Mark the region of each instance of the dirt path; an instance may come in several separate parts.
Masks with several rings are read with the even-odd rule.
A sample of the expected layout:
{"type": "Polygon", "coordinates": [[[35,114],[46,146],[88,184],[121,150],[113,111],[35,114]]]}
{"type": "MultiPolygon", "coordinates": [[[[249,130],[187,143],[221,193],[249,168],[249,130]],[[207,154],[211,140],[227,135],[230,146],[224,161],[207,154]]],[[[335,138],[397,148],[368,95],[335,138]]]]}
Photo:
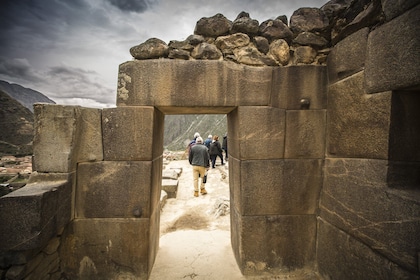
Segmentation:
{"type": "Polygon", "coordinates": [[[241,274],[234,258],[230,242],[230,212],[220,213],[215,210],[230,211],[223,206],[228,205],[229,191],[227,165],[217,167],[209,170],[207,186],[208,195],[193,197],[193,189],[192,170],[186,159],[180,161],[173,161],[165,168],[183,168],[179,181],[177,199],[168,199],[161,213],[161,234],[159,250],[150,278],[151,280],[178,279],[245,279],[241,274]]]}

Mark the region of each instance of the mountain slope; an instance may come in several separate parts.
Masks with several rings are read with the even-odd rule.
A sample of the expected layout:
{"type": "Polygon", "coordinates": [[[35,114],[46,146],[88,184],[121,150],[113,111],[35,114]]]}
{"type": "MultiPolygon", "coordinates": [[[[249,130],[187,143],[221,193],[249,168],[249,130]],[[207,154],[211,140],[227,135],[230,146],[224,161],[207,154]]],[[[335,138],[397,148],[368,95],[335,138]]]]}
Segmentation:
{"type": "Polygon", "coordinates": [[[164,148],[173,151],[178,151],[185,150],[188,144],[194,136],[195,132],[199,132],[202,138],[205,140],[209,134],[214,135],[219,135],[221,139],[227,132],[227,119],[226,115],[165,115],[164,142],[164,148]]]}
{"type": "Polygon", "coordinates": [[[11,84],[5,81],[0,81],[0,89],[19,102],[33,113],[33,104],[38,102],[43,103],[50,103],[55,104],[55,102],[46,96],[39,92],[29,88],[26,88],[20,85],[16,84],[11,84]]]}
{"type": "Polygon", "coordinates": [[[32,154],[32,143],[34,130],[33,127],[33,123],[34,119],[33,114],[29,109],[25,107],[2,90],[0,90],[0,132],[0,155],[28,155],[32,154]]]}

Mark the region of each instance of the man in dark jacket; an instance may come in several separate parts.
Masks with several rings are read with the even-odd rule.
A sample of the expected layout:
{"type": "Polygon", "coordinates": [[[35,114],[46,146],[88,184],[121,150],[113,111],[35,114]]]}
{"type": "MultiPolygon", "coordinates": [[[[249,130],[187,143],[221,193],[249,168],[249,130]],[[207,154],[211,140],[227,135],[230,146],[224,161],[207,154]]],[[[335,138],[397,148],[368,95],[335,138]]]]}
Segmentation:
{"type": "Polygon", "coordinates": [[[189,162],[193,167],[194,192],[194,196],[197,197],[199,196],[198,190],[203,195],[207,194],[205,187],[205,183],[203,180],[209,168],[209,155],[207,147],[203,143],[203,139],[197,136],[196,143],[193,147],[192,145],[189,155],[189,162]],[[200,188],[199,187],[199,177],[202,177],[200,188]]]}

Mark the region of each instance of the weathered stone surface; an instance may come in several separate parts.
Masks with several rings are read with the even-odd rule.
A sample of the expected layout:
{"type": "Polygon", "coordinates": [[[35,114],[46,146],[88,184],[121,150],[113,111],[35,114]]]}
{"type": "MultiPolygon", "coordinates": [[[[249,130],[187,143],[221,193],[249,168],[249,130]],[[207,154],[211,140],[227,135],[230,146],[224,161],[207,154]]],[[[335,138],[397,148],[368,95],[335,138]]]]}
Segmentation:
{"type": "Polygon", "coordinates": [[[237,195],[235,205],[242,215],[248,216],[253,215],[298,215],[315,214],[317,208],[322,181],[322,160],[280,160],[240,161],[240,173],[239,182],[233,186],[241,189],[233,191],[237,195]]]}
{"type": "Polygon", "coordinates": [[[227,19],[226,17],[221,14],[217,14],[212,17],[204,17],[197,21],[194,32],[194,34],[199,35],[201,35],[205,37],[213,37],[215,38],[222,35],[227,35],[232,26],[232,22],[227,19]]]}
{"type": "Polygon", "coordinates": [[[70,279],[115,279],[122,275],[130,279],[147,279],[149,268],[152,264],[148,260],[149,238],[148,234],[149,224],[149,219],[77,219],[70,224],[68,229],[64,232],[60,249],[61,263],[61,269],[70,279]]]}
{"type": "Polygon", "coordinates": [[[318,32],[325,33],[329,25],[329,21],[328,18],[322,10],[317,8],[300,8],[295,11],[292,15],[290,19],[290,28],[294,33],[305,32],[318,32]]]}
{"type": "Polygon", "coordinates": [[[66,106],[46,104],[34,104],[35,120],[34,153],[33,170],[41,172],[70,172],[76,169],[77,162],[85,161],[103,160],[102,143],[102,135],[100,123],[101,115],[101,109],[82,108],[78,106],[66,106]],[[53,118],[54,122],[49,121],[53,118]]]}
{"type": "Polygon", "coordinates": [[[248,35],[243,33],[236,33],[232,35],[223,36],[219,36],[215,41],[215,45],[221,50],[223,54],[233,54],[233,49],[238,48],[246,46],[250,43],[250,39],[248,35]]]}
{"type": "Polygon", "coordinates": [[[295,66],[281,67],[274,70],[273,77],[273,92],[271,101],[273,107],[295,110],[302,109],[302,99],[307,99],[310,103],[308,107],[310,109],[327,109],[327,74],[325,66],[318,66],[306,65],[304,66],[295,66]]]}
{"type": "Polygon", "coordinates": [[[353,33],[363,28],[380,24],[383,20],[381,6],[380,1],[364,0],[360,0],[358,1],[353,1],[350,3],[346,0],[345,6],[350,5],[343,10],[342,10],[331,19],[333,23],[331,26],[331,42],[333,46],[338,42],[342,40],[353,33]]]}
{"type": "Polygon", "coordinates": [[[182,59],[186,60],[190,59],[190,54],[189,52],[185,50],[176,49],[172,49],[169,51],[168,58],[175,59],[182,59]]]}
{"type": "Polygon", "coordinates": [[[286,113],[285,154],[285,158],[318,158],[320,159],[324,157],[325,153],[325,139],[326,117],[327,114],[326,110],[288,110],[286,113]]]}
{"type": "Polygon", "coordinates": [[[259,27],[259,34],[264,37],[271,41],[280,39],[284,39],[286,42],[290,42],[293,36],[292,32],[287,25],[282,21],[278,19],[274,19],[276,20],[269,20],[262,22],[260,26],[259,27]]]}
{"type": "Polygon", "coordinates": [[[35,118],[34,127],[35,133],[33,147],[34,158],[33,165],[33,170],[41,172],[71,172],[76,168],[70,163],[73,155],[72,152],[75,142],[75,129],[76,119],[74,106],[68,106],[45,104],[34,104],[34,110],[35,118]],[[49,121],[54,118],[54,122],[49,121]]]}
{"type": "Polygon", "coordinates": [[[372,31],[369,35],[367,48],[365,72],[365,79],[366,89],[368,93],[402,89],[420,85],[420,57],[418,54],[420,50],[419,44],[420,32],[419,16],[420,12],[420,5],[417,6],[399,17],[383,25],[372,31]]]}
{"type": "Polygon", "coordinates": [[[163,179],[162,182],[162,189],[168,194],[168,198],[176,198],[177,194],[178,186],[178,180],[168,179],[163,179]]]}
{"type": "Polygon", "coordinates": [[[269,50],[269,43],[267,38],[260,36],[256,36],[253,38],[253,42],[259,51],[264,54],[267,54],[269,50]]]}
{"type": "Polygon", "coordinates": [[[190,44],[194,46],[198,45],[199,44],[204,42],[205,40],[203,36],[194,34],[189,36],[188,36],[186,40],[190,44]]]}
{"type": "Polygon", "coordinates": [[[157,38],[151,38],[140,44],[131,48],[130,49],[130,54],[136,59],[150,59],[162,57],[167,57],[169,50],[169,48],[167,44],[163,41],[157,38]]]}
{"type": "Polygon", "coordinates": [[[196,59],[200,59],[217,60],[223,57],[222,53],[215,45],[207,43],[201,43],[195,47],[191,53],[191,56],[196,59]]]}
{"type": "Polygon", "coordinates": [[[188,108],[195,108],[195,113],[200,106],[200,113],[229,113],[237,102],[241,105],[268,105],[272,84],[272,69],[267,67],[250,67],[230,62],[218,61],[205,61],[161,60],[157,61],[144,60],[142,61],[131,61],[120,65],[120,81],[130,80],[130,82],[119,83],[117,106],[155,106],[164,113],[189,113],[188,108]],[[183,104],[179,107],[173,106],[173,104],[183,104]]]}
{"type": "Polygon", "coordinates": [[[362,242],[348,234],[338,229],[322,219],[318,217],[318,232],[317,255],[317,260],[319,272],[325,279],[418,279],[418,274],[409,272],[402,267],[395,263],[390,261],[362,242]]]}
{"type": "Polygon", "coordinates": [[[286,271],[292,271],[296,269],[304,268],[313,269],[315,261],[315,244],[316,220],[315,215],[280,215],[278,216],[234,216],[239,223],[233,226],[237,228],[240,242],[238,252],[236,252],[238,263],[242,272],[246,275],[260,275],[264,272],[274,274],[286,271]],[[285,236],[289,238],[280,238],[285,236]]]}
{"type": "Polygon", "coordinates": [[[382,8],[383,11],[385,15],[387,21],[389,21],[405,12],[419,4],[420,3],[416,0],[404,0],[400,1],[386,0],[381,0],[382,8]]]}
{"type": "Polygon", "coordinates": [[[162,155],[163,149],[163,123],[163,114],[152,107],[130,107],[125,106],[121,107],[103,109],[102,120],[104,155],[104,160],[151,160],[162,155]],[[160,138],[160,142],[155,140],[160,138]]]}
{"type": "Polygon", "coordinates": [[[327,140],[327,153],[335,157],[350,157],[380,159],[387,159],[389,156],[389,138],[391,107],[391,92],[385,92],[372,95],[364,93],[363,80],[363,71],[335,84],[329,86],[328,99],[327,140]]]}
{"type": "Polygon", "coordinates": [[[293,43],[296,44],[304,46],[310,46],[316,48],[322,48],[327,46],[328,42],[326,39],[320,36],[310,32],[303,32],[298,34],[296,38],[294,38],[293,43]]]}
{"type": "Polygon", "coordinates": [[[66,181],[56,181],[52,182],[41,182],[29,184],[22,188],[6,195],[0,198],[0,236],[0,251],[15,250],[17,251],[22,250],[41,249],[58,233],[58,227],[63,225],[63,218],[66,225],[70,220],[70,211],[67,211],[67,217],[60,217],[65,212],[59,211],[64,207],[70,208],[71,198],[71,185],[66,181]]]}
{"type": "Polygon", "coordinates": [[[78,186],[76,192],[76,218],[149,218],[150,214],[150,192],[152,184],[151,179],[152,166],[151,162],[143,161],[139,162],[135,161],[104,161],[95,163],[85,163],[79,164],[77,176],[78,186]],[[119,182],[125,182],[123,185],[119,182]]]}
{"type": "Polygon", "coordinates": [[[194,49],[194,45],[192,44],[191,43],[189,39],[182,41],[178,41],[174,40],[170,41],[168,45],[170,49],[170,50],[177,49],[186,51],[190,52],[194,49]]]}
{"type": "Polygon", "coordinates": [[[313,63],[317,54],[317,53],[312,47],[308,46],[300,46],[294,49],[294,64],[298,65],[301,64],[309,64],[313,63]]]}
{"type": "Polygon", "coordinates": [[[336,82],[341,79],[348,77],[355,73],[364,69],[365,62],[366,56],[367,40],[369,32],[369,28],[365,28],[358,31],[336,44],[328,56],[328,62],[327,60],[329,83],[331,84],[336,82]]]}
{"type": "Polygon", "coordinates": [[[281,39],[279,39],[272,42],[269,47],[269,53],[279,64],[284,66],[288,64],[290,57],[290,49],[288,44],[285,40],[281,39]]]}
{"type": "Polygon", "coordinates": [[[233,22],[232,26],[230,30],[230,33],[234,34],[235,33],[242,33],[247,34],[252,36],[257,34],[259,29],[259,23],[257,20],[249,18],[249,14],[243,12],[238,15],[238,16],[233,22]]]}
{"type": "Polygon", "coordinates": [[[285,110],[263,106],[240,106],[236,110],[229,114],[228,121],[228,125],[235,128],[232,134],[229,134],[229,149],[229,153],[232,153],[236,158],[244,160],[259,159],[276,159],[283,158],[284,153],[285,121],[285,110]]]}
{"type": "Polygon", "coordinates": [[[363,242],[376,251],[402,266],[415,271],[417,267],[417,251],[420,246],[420,241],[417,237],[420,226],[419,212],[420,214],[419,194],[418,190],[398,190],[390,188],[387,183],[388,161],[363,159],[326,159],[324,172],[325,176],[320,208],[320,216],[325,220],[363,242]]]}
{"type": "Polygon", "coordinates": [[[92,161],[99,161],[103,160],[102,130],[101,123],[101,119],[102,110],[98,109],[77,107],[75,109],[76,123],[77,121],[76,127],[75,144],[73,148],[74,159],[73,160],[73,165],[75,165],[79,162],[92,161]]]}
{"type": "Polygon", "coordinates": [[[277,62],[273,59],[259,52],[258,49],[251,45],[250,46],[234,49],[233,52],[235,56],[234,60],[242,64],[253,66],[278,66],[277,62]]]}

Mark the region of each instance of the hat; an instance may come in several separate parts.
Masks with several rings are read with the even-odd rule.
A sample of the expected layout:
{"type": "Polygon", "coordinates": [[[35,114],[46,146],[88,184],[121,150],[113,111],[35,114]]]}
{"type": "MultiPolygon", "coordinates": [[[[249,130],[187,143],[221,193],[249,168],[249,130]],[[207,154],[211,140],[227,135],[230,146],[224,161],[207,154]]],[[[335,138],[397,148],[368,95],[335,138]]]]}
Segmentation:
{"type": "Polygon", "coordinates": [[[198,138],[197,136],[196,143],[202,144],[203,143],[203,139],[199,136],[198,138]]]}
{"type": "Polygon", "coordinates": [[[194,138],[200,137],[200,135],[197,131],[194,135],[194,138]]]}
{"type": "Polygon", "coordinates": [[[212,138],[212,135],[210,134],[209,133],[208,138],[212,138]]]}

